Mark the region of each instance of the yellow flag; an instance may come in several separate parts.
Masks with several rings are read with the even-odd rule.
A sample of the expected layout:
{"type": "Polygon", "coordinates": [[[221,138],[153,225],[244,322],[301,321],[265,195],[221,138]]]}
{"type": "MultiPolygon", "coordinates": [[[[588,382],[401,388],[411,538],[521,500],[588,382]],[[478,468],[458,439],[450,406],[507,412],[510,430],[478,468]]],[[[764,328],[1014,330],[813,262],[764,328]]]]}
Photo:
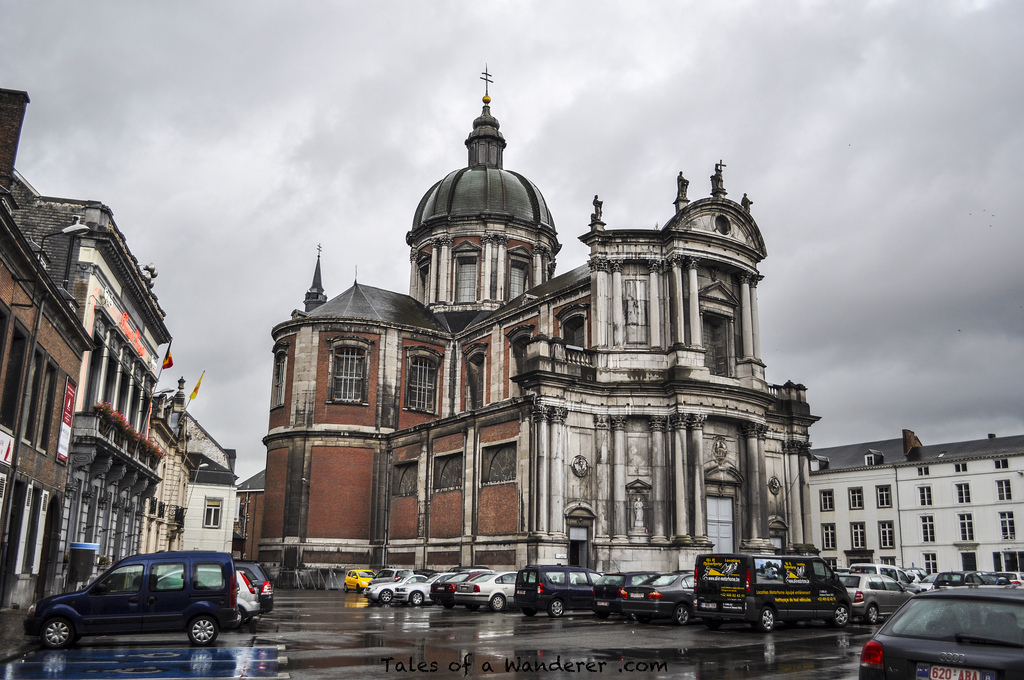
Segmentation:
{"type": "Polygon", "coordinates": [[[195,387],[190,396],[190,400],[195,399],[198,393],[204,374],[205,376],[205,371],[203,371],[195,387]]]}

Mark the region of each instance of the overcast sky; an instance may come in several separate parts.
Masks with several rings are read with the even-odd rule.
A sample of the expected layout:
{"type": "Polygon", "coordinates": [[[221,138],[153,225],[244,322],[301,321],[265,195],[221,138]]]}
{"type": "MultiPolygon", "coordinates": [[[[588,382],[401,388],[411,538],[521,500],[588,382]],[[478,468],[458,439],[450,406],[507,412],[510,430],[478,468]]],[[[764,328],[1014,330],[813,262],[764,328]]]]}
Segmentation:
{"type": "Polygon", "coordinates": [[[466,163],[465,139],[480,108],[485,63],[494,77],[492,110],[508,143],[504,166],[530,178],[547,198],[562,244],[558,273],[585,263],[588,252],[576,238],[587,231],[593,194],[601,194],[607,228],[655,227],[671,218],[678,171],[690,178],[690,199],[708,196],[715,161],[723,160],[730,199],[747,193],[769,252],[758,289],[764,359],[770,383],[803,382],[818,422],[810,432],[816,447],[894,438],[909,427],[927,444],[1024,433],[1024,275],[1020,218],[1024,211],[1024,3],[975,0],[900,2],[220,2],[0,2],[0,86],[31,95],[16,167],[43,194],[107,203],[138,260],[159,267],[155,288],[172,334],[175,366],[162,377],[161,388],[207,373],[191,411],[224,447],[237,449],[240,481],[263,469],[271,382],[271,328],[301,305],[321,243],[324,286],[333,298],[354,281],[408,293],[408,231],[418,201],[433,183],[466,163]]]}

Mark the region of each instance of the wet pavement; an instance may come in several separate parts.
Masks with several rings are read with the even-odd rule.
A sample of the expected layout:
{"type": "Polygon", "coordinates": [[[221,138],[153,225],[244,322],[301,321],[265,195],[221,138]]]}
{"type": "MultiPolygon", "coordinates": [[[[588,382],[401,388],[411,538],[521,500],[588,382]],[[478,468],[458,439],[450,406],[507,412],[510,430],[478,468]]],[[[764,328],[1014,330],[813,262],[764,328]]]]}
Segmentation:
{"type": "Polygon", "coordinates": [[[7,650],[9,661],[0,676],[30,678],[121,677],[187,678],[262,677],[314,679],[416,677],[591,678],[627,675],[649,678],[733,679],[779,677],[794,680],[845,680],[857,677],[860,650],[874,629],[855,625],[838,631],[817,623],[779,628],[765,636],[744,625],[725,625],[713,632],[698,623],[679,628],[665,621],[643,624],[613,616],[604,622],[587,612],[552,620],[542,613],[528,618],[515,611],[500,613],[431,607],[369,607],[360,595],[338,591],[277,590],[274,612],[238,631],[223,631],[213,648],[188,648],[184,633],[146,636],[84,638],[79,645],[66,651],[44,651],[21,635],[21,612],[7,620],[8,612],[0,612],[0,654],[7,650]]]}

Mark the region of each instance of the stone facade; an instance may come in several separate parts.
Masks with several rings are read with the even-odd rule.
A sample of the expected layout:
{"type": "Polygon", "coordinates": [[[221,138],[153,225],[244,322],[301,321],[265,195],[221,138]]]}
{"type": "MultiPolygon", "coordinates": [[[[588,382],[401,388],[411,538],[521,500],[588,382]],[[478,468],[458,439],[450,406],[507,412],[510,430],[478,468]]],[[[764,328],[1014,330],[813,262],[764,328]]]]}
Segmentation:
{"type": "Polygon", "coordinates": [[[747,203],[727,200],[720,163],[712,176],[712,196],[690,202],[687,179],[677,177],[676,211],[661,229],[607,229],[598,197],[582,241],[590,247],[590,262],[556,278],[554,257],[561,249],[548,206],[532,182],[503,168],[504,141],[487,99],[466,143],[470,162],[430,188],[419,203],[407,241],[411,247],[409,296],[357,284],[329,302],[322,292],[319,260],[304,309],[273,329],[275,357],[260,560],[284,568],[385,563],[437,567],[471,563],[510,568],[528,563],[567,562],[604,570],[628,568],[688,569],[704,550],[813,551],[807,528],[808,428],[814,423],[802,384],[769,385],[760,353],[757,299],[758,265],[768,252],[747,203]]]}

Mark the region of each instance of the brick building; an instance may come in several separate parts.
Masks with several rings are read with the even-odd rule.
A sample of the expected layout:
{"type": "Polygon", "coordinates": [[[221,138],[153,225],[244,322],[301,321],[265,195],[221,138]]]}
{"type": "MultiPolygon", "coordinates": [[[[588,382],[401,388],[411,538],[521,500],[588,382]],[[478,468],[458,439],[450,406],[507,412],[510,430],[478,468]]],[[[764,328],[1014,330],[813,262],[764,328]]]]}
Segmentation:
{"type": "Polygon", "coordinates": [[[258,560],[263,518],[263,508],[265,485],[265,470],[251,477],[238,485],[237,490],[237,519],[235,527],[235,543],[232,551],[241,559],[253,561],[258,560]]]}
{"type": "Polygon", "coordinates": [[[810,550],[807,446],[811,416],[802,384],[769,385],[760,355],[757,302],[758,265],[768,253],[745,196],[740,203],[728,199],[720,163],[711,178],[711,196],[690,202],[682,173],[676,178],[674,212],[660,229],[607,229],[597,197],[590,223],[579,238],[590,247],[590,261],[556,277],[555,257],[561,248],[551,212],[539,189],[522,175],[504,169],[505,141],[487,98],[466,142],[469,162],[429,188],[417,205],[406,241],[411,248],[408,295],[357,284],[329,301],[323,291],[319,258],[303,309],[276,325],[260,560],[281,567],[387,564],[441,567],[459,563],[511,567],[531,562],[566,562],[602,568],[689,568],[702,550],[810,550]]]}
{"type": "MultiPolygon", "coordinates": [[[[84,353],[90,348],[90,340],[78,318],[73,298],[47,273],[48,257],[40,244],[51,245],[37,235],[38,242],[27,238],[17,221],[19,204],[10,190],[15,178],[14,166],[21,125],[29,98],[25,92],[0,89],[0,509],[3,540],[0,556],[3,606],[27,604],[59,587],[61,549],[59,544],[69,457],[71,421],[84,353]]],[[[71,236],[56,228],[50,235],[65,241],[71,236]]],[[[67,227],[73,223],[70,219],[58,226],[67,227]]]]}

